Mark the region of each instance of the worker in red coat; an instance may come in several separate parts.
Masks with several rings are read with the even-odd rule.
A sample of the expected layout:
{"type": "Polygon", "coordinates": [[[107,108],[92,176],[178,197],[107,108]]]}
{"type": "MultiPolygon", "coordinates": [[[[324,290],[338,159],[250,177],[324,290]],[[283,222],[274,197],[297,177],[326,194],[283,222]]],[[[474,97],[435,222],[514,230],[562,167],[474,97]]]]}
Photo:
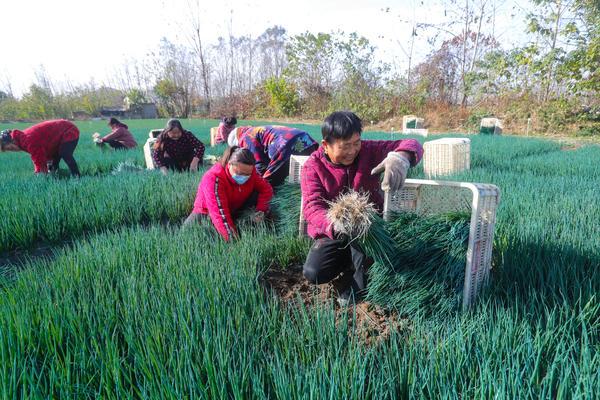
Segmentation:
{"type": "Polygon", "coordinates": [[[74,158],[73,154],[79,139],[79,129],[72,122],[65,120],[50,120],[31,126],[23,131],[19,130],[5,130],[0,133],[0,151],[24,151],[30,153],[33,164],[35,173],[45,173],[57,171],[61,159],[64,160],[73,176],[79,176],[80,174],[77,163],[74,158]]]}

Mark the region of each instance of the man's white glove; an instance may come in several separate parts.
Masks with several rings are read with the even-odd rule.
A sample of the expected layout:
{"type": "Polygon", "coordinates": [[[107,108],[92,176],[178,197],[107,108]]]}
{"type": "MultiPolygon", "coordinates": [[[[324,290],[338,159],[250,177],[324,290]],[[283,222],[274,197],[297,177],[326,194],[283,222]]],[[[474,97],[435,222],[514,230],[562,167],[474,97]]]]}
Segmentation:
{"type": "Polygon", "coordinates": [[[403,185],[410,167],[410,161],[403,155],[397,152],[390,152],[384,160],[371,171],[371,175],[375,175],[384,172],[384,177],[381,186],[382,190],[387,191],[398,191],[403,185]]]}

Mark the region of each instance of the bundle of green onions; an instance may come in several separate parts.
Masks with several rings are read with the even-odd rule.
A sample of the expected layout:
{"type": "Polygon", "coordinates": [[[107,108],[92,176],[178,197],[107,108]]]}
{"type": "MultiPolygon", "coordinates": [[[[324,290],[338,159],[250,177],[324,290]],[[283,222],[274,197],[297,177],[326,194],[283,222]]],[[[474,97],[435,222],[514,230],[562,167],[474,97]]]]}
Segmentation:
{"type": "Polygon", "coordinates": [[[346,236],[351,244],[356,242],[366,254],[370,256],[376,261],[392,268],[395,261],[395,256],[397,252],[393,239],[386,229],[384,220],[378,215],[375,205],[369,202],[369,197],[367,193],[361,193],[354,191],[341,194],[335,201],[329,203],[330,207],[327,214],[328,219],[331,223],[336,234],[346,236]]]}

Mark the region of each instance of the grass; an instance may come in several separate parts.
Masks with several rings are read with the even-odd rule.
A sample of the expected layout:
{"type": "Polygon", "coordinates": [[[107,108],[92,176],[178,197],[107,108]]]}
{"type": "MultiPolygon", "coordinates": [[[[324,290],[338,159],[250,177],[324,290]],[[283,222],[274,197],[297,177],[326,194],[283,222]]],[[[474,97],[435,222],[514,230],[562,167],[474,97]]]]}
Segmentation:
{"type": "MultiPolygon", "coordinates": [[[[555,144],[534,139],[473,137],[472,142],[473,169],[448,179],[495,183],[503,191],[496,226],[493,284],[474,309],[467,313],[447,313],[443,307],[410,313],[410,319],[388,339],[368,348],[345,324],[336,324],[334,310],[327,306],[311,309],[284,307],[265,293],[257,278],[270,265],[291,265],[302,261],[310,243],[296,237],[297,221],[290,217],[289,232],[263,227],[244,226],[241,241],[226,245],[207,224],[181,230],[177,222],[190,210],[199,175],[179,174],[165,178],[153,173],[109,175],[115,165],[130,158],[141,161],[141,151],[104,154],[82,144],[75,154],[81,166],[90,173],[79,181],[33,179],[30,160],[22,154],[0,155],[9,167],[1,171],[0,199],[11,207],[10,214],[25,216],[30,212],[39,222],[33,231],[54,220],[58,239],[68,235],[75,243],[58,251],[53,259],[33,259],[12,280],[0,282],[0,397],[5,398],[120,398],[526,398],[595,399],[600,391],[600,251],[598,239],[600,204],[597,200],[599,147],[589,146],[563,153],[555,144]],[[79,203],[48,212],[38,208],[46,196],[57,201],[76,196],[79,203]],[[150,202],[157,215],[140,220],[125,204],[150,202]],[[97,204],[91,226],[80,222],[87,204],[97,204]]],[[[394,292],[396,303],[408,307],[414,299],[414,291],[394,292]]],[[[423,278],[425,294],[431,294],[434,281],[423,278]]],[[[139,136],[154,123],[141,122],[139,136]]]]}

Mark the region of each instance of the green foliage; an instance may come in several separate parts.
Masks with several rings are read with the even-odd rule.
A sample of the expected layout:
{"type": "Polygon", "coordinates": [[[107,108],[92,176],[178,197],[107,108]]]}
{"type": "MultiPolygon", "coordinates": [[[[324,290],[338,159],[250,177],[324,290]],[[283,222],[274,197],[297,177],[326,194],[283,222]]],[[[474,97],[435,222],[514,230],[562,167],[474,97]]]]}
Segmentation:
{"type": "Polygon", "coordinates": [[[285,78],[281,77],[282,78],[271,77],[265,81],[265,89],[270,97],[270,108],[275,111],[275,115],[282,116],[291,116],[297,114],[299,107],[299,96],[297,91],[291,83],[287,82],[285,78]]]}
{"type": "Polygon", "coordinates": [[[174,81],[167,79],[159,79],[154,87],[154,91],[159,99],[159,108],[161,116],[165,117],[172,116],[178,116],[177,104],[178,100],[185,95],[184,89],[176,84],[174,81]]]}

